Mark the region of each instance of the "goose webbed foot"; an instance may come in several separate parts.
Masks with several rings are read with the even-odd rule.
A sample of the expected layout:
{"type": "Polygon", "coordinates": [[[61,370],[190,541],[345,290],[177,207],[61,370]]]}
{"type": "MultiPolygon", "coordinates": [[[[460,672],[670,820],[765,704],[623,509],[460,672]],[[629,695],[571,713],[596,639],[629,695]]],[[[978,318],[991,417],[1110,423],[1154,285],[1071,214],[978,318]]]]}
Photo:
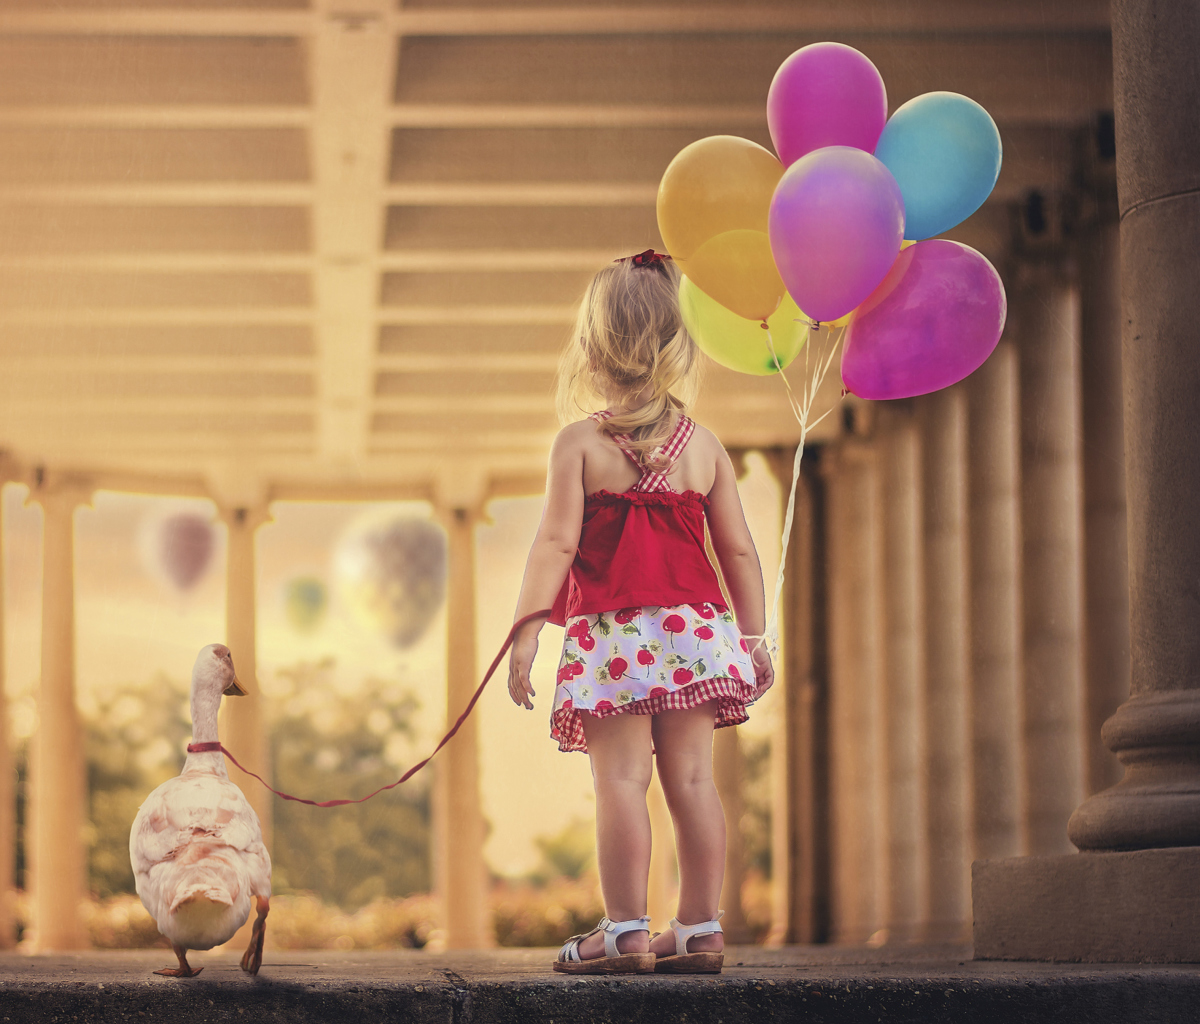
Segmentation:
{"type": "Polygon", "coordinates": [[[241,969],[252,975],[257,974],[261,965],[265,933],[265,924],[269,909],[269,897],[257,896],[257,915],[253,928],[249,945],[241,961],[241,969]]]}
{"type": "Polygon", "coordinates": [[[179,964],[178,968],[166,968],[152,972],[157,975],[172,977],[188,978],[198,976],[204,968],[192,969],[187,961],[185,949],[176,945],[172,945],[172,949],[177,957],[179,964]]]}

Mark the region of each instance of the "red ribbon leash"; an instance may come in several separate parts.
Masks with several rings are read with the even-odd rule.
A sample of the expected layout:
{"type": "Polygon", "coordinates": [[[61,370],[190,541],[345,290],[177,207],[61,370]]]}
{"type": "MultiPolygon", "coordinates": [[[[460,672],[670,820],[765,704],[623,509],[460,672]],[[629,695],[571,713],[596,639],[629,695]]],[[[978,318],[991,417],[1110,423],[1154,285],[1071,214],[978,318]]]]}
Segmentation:
{"type": "Polygon", "coordinates": [[[541,617],[549,617],[551,609],[545,609],[526,616],[514,623],[500,649],[464,710],[452,727],[442,738],[431,754],[410,768],[397,781],[384,786],[361,798],[318,801],[297,797],[274,789],[259,775],[243,767],[219,741],[213,741],[188,744],[187,753],[220,752],[241,771],[255,778],[279,798],[313,806],[326,808],[363,802],[386,790],[390,790],[405,782],[429,763],[456,733],[474,709],[487,684],[512,644],[517,630],[529,621],[541,617]]]}

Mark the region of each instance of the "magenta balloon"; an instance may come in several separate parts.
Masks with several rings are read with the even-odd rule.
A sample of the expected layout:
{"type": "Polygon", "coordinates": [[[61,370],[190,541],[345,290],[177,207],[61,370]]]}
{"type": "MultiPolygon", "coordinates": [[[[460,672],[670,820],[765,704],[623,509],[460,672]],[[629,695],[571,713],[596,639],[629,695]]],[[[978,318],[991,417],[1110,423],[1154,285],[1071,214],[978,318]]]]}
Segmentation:
{"type": "Polygon", "coordinates": [[[864,399],[895,399],[912,397],[936,391],[960,381],[984,363],[998,343],[1006,319],[1006,296],[999,275],[984,256],[964,244],[942,239],[920,241],[903,251],[882,283],[858,309],[847,330],[841,365],[844,387],[864,399]]]}
{"type": "Polygon", "coordinates": [[[200,579],[208,564],[212,553],[213,543],[212,529],[206,518],[190,513],[179,513],[163,521],[159,538],[160,555],[164,570],[174,585],[181,590],[188,590],[200,579]]]}
{"type": "Polygon", "coordinates": [[[813,150],[831,146],[849,146],[873,153],[887,119],[886,90],[881,76],[871,61],[855,48],[837,42],[820,42],[803,47],[789,56],[777,70],[768,93],[767,116],[770,134],[781,161],[786,167],[813,150]]]}
{"type": "Polygon", "coordinates": [[[802,310],[819,322],[833,321],[853,310],[875,289],[895,261],[904,234],[904,207],[899,187],[890,172],[872,155],[860,149],[839,146],[823,148],[805,156],[786,170],[776,189],[769,212],[769,234],[774,261],[788,291],[802,310]]]}

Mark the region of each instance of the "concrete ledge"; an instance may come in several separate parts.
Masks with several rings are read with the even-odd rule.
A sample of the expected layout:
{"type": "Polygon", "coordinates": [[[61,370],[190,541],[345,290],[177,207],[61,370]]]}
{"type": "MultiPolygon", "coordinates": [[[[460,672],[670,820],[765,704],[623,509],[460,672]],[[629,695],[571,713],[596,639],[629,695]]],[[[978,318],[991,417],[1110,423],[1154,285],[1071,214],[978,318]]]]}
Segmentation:
{"type": "Polygon", "coordinates": [[[975,862],[973,868],[974,944],[977,959],[1144,963],[1200,963],[1200,847],[1181,847],[1122,852],[1094,853],[975,862]]]}
{"type": "Polygon", "coordinates": [[[966,947],[904,947],[873,950],[843,947],[790,947],[778,950],[734,946],[724,975],[713,977],[648,976],[623,979],[565,977],[549,971],[552,950],[505,950],[476,954],[286,952],[268,955],[258,979],[246,977],[231,956],[194,957],[193,963],[206,969],[198,979],[155,978],[151,971],[172,961],[166,950],[33,957],[0,953],[0,1024],[133,1022],[272,1024],[401,1021],[417,1024],[668,1024],[793,1022],[843,1024],[880,1021],[919,1024],[1124,1024],[1194,1022],[1200,999],[1200,968],[1188,966],[1133,967],[973,962],[966,947]]]}

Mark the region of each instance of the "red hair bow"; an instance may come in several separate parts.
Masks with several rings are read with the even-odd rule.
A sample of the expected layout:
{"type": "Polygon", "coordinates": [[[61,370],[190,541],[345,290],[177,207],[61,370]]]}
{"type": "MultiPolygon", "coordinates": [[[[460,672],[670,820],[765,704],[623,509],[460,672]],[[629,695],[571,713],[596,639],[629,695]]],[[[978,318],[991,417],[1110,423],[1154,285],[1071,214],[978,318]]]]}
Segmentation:
{"type": "Polygon", "coordinates": [[[664,266],[664,261],[672,258],[669,255],[656,253],[652,248],[641,253],[628,257],[623,257],[614,262],[623,262],[627,260],[632,260],[634,266],[639,267],[660,267],[664,266]]]}

